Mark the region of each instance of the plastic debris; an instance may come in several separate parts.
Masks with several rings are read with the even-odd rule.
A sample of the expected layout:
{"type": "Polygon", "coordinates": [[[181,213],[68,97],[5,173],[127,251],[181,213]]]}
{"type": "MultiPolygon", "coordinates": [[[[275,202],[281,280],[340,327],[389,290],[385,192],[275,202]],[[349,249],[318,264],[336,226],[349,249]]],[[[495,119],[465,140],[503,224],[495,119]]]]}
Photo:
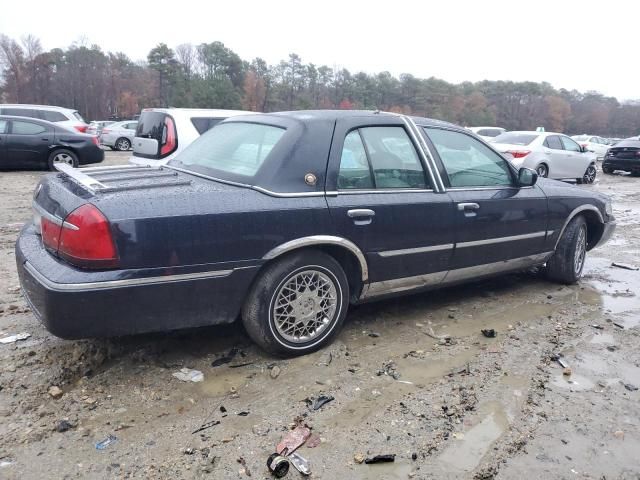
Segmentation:
{"type": "Polygon", "coordinates": [[[307,427],[303,426],[297,426],[294,430],[290,431],[279,443],[276,448],[276,452],[281,455],[288,455],[304,444],[311,434],[311,430],[307,427]]]}
{"type": "Polygon", "coordinates": [[[306,476],[310,475],[311,473],[309,462],[303,457],[296,452],[289,454],[288,457],[292,465],[302,474],[306,476]]]}
{"type": "Polygon", "coordinates": [[[639,388],[633,385],[634,384],[627,383],[623,383],[624,387],[629,391],[637,391],[638,389],[639,388]]]}
{"type": "Polygon", "coordinates": [[[178,372],[173,373],[172,376],[182,381],[189,382],[189,381],[194,382],[201,382],[204,380],[204,376],[202,372],[198,370],[183,368],[178,372]]]}
{"type": "Polygon", "coordinates": [[[220,421],[216,420],[208,422],[207,422],[203,424],[198,428],[191,433],[194,434],[202,431],[217,425],[220,424],[220,421]]]}
{"type": "Polygon", "coordinates": [[[485,337],[490,338],[495,338],[497,334],[498,333],[494,330],[496,329],[482,329],[481,332],[485,337]]]}
{"type": "Polygon", "coordinates": [[[103,450],[107,448],[109,446],[117,441],[117,437],[113,435],[109,435],[103,440],[97,443],[96,442],[95,448],[98,450],[103,450]]]}
{"type": "Polygon", "coordinates": [[[9,344],[14,343],[18,341],[25,340],[32,336],[31,335],[31,334],[27,332],[22,332],[17,334],[2,338],[0,338],[0,343],[5,344],[9,344]]]}
{"type": "Polygon", "coordinates": [[[568,368],[569,366],[569,364],[563,359],[562,354],[555,354],[551,356],[551,360],[554,361],[556,361],[560,366],[564,368],[568,368]]]}
{"type": "Polygon", "coordinates": [[[267,466],[270,472],[277,478],[282,478],[288,473],[290,465],[289,460],[285,457],[277,453],[273,453],[268,457],[267,462],[267,466]]]}
{"type": "Polygon", "coordinates": [[[613,268],[614,267],[635,271],[640,270],[640,267],[636,267],[636,266],[624,263],[614,262],[612,264],[613,268]]]}
{"type": "Polygon", "coordinates": [[[625,327],[625,326],[617,322],[612,322],[614,326],[619,327],[617,328],[624,329],[625,327]]]}
{"type": "Polygon", "coordinates": [[[246,461],[243,457],[239,457],[237,460],[237,461],[244,469],[244,473],[249,477],[251,477],[251,473],[246,463],[246,461]]]}
{"type": "Polygon", "coordinates": [[[373,457],[367,458],[364,461],[365,464],[370,464],[385,463],[394,462],[395,460],[395,454],[385,454],[383,455],[377,455],[373,457]]]}
{"type": "Polygon", "coordinates": [[[597,324],[592,324],[591,327],[595,329],[602,330],[604,330],[604,326],[597,324]]]}

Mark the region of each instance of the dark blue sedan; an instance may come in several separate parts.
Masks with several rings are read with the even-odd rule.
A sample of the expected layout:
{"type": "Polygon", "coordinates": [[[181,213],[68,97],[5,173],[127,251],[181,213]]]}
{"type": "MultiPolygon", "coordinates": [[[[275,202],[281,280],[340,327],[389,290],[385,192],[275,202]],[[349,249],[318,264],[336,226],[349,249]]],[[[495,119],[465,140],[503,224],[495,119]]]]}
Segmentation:
{"type": "Polygon", "coordinates": [[[465,129],[439,121],[378,112],[352,111],[300,111],[229,118],[198,139],[165,167],[102,167],[77,170],[64,165],[40,182],[34,196],[34,221],[26,225],[17,242],[16,257],[23,290],[37,315],[54,335],[69,338],[121,335],[225,323],[241,318],[250,337],[266,350],[281,354],[304,354],[325,345],[339,332],[350,304],[544,265],[549,279],[564,283],[576,283],[582,274],[586,252],[608,240],[616,226],[608,197],[554,180],[539,179],[532,169],[515,170],[502,156],[465,129]]]}

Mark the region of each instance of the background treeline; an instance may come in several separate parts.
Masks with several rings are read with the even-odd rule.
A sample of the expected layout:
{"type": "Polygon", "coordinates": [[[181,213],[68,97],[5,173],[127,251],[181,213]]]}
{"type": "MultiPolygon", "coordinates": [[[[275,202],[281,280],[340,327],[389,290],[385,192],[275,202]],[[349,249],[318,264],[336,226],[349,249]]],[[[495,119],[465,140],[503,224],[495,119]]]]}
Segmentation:
{"type": "Polygon", "coordinates": [[[624,137],[640,134],[640,104],[620,104],[617,99],[594,92],[582,93],[574,90],[556,89],[547,83],[499,81],[454,84],[432,77],[424,80],[405,73],[396,78],[388,72],[370,74],[304,63],[297,54],[290,54],[287,59],[271,66],[260,57],[247,62],[220,42],[178,45],[173,49],[161,43],[150,51],[146,62],[134,62],[124,53],[103,52],[98,45],[74,44],[65,50],[57,48],[46,52],[37,38],[28,35],[19,41],[0,34],[0,98],[3,102],[51,104],[76,108],[87,120],[130,117],[146,107],[161,106],[240,109],[259,111],[272,111],[317,108],[364,109],[380,109],[442,119],[468,126],[481,125],[498,125],[510,130],[527,129],[543,126],[548,130],[624,137]]]}

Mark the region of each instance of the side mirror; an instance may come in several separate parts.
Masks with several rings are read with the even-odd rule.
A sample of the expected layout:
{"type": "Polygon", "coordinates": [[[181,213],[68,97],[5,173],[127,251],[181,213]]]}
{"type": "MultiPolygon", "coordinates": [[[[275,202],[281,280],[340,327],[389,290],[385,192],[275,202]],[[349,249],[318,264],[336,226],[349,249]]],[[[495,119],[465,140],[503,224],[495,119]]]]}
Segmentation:
{"type": "Polygon", "coordinates": [[[538,175],[535,170],[525,167],[521,167],[518,172],[518,183],[520,187],[529,187],[535,185],[538,179],[538,175]]]}

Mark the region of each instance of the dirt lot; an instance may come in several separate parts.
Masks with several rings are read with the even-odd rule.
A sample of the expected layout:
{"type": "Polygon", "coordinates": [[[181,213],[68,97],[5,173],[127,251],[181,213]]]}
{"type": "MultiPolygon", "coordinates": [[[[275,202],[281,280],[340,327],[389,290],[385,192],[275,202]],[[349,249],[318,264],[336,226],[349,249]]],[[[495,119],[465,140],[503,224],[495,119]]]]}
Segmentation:
{"type": "MultiPolygon", "coordinates": [[[[640,179],[601,175],[594,189],[613,195],[618,231],[609,245],[589,255],[584,281],[570,288],[548,283],[535,272],[359,307],[353,311],[335,344],[315,354],[291,360],[271,359],[252,345],[239,326],[97,341],[63,341],[48,334],[29,311],[19,289],[12,248],[22,223],[30,218],[31,193],[43,172],[1,172],[0,177],[0,337],[21,332],[31,332],[31,338],[0,346],[0,478],[17,479],[65,478],[269,478],[264,462],[291,425],[298,421],[312,428],[317,446],[300,448],[317,479],[545,478],[640,479],[640,392],[633,389],[640,384],[640,272],[611,267],[613,261],[640,265],[640,179]],[[396,454],[395,463],[368,465],[355,463],[355,454],[369,455],[396,454]],[[171,376],[185,366],[203,371],[203,383],[185,383],[171,376]],[[336,398],[316,411],[305,400],[325,394],[336,398]],[[552,357],[560,353],[572,370],[569,377],[552,357]],[[101,451],[95,444],[112,434],[118,439],[101,451]],[[494,327],[497,338],[484,338],[479,330],[494,327]],[[62,395],[57,400],[48,393],[51,386],[60,387],[62,395]],[[220,423],[193,434],[202,424],[220,423]],[[228,354],[230,363],[214,362],[228,354]]],[[[126,154],[108,153],[108,163],[126,163],[126,154]]],[[[287,478],[300,476],[292,470],[287,478]]]]}

